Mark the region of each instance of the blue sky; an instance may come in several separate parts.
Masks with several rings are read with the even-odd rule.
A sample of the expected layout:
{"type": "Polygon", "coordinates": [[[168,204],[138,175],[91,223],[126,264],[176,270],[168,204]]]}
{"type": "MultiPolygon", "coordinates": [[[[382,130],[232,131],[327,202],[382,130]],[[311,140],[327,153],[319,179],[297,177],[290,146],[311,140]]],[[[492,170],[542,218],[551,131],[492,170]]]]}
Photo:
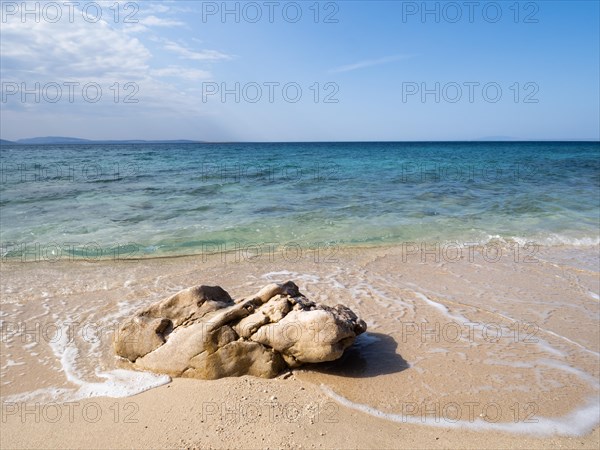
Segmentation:
{"type": "Polygon", "coordinates": [[[0,37],[2,93],[0,125],[3,140],[39,136],[71,136],[93,139],[190,139],[220,141],[403,140],[468,140],[502,137],[518,139],[598,139],[600,135],[600,66],[599,1],[484,2],[435,2],[371,1],[227,2],[226,8],[234,12],[222,17],[224,2],[166,1],[118,2],[91,2],[80,0],[77,7],[64,2],[28,2],[29,15],[25,15],[22,2],[3,1],[0,37]]]}

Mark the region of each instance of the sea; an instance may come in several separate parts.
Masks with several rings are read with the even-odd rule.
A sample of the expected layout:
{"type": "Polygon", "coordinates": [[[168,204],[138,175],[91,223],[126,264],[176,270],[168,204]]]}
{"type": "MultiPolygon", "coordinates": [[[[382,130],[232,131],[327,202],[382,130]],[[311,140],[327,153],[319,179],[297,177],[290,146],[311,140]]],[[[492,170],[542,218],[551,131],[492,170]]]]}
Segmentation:
{"type": "Polygon", "coordinates": [[[330,142],[326,143],[245,143],[2,145],[0,153],[0,242],[3,260],[35,261],[71,258],[89,260],[139,258],[190,255],[247,248],[313,248],[320,245],[357,246],[395,245],[408,242],[475,243],[484,244],[493,240],[542,245],[597,245],[600,241],[600,143],[592,142],[330,142]]]}

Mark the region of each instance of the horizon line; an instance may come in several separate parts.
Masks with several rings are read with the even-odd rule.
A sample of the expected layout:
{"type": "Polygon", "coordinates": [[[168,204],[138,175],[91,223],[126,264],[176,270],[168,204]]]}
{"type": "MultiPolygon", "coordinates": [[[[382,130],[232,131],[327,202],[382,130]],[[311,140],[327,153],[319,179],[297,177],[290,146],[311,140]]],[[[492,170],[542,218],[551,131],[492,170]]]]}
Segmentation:
{"type": "Polygon", "coordinates": [[[424,140],[315,140],[299,141],[295,140],[283,141],[242,140],[238,141],[231,140],[211,141],[188,139],[95,139],[65,137],[62,139],[69,139],[78,140],[82,142],[56,142],[24,143],[18,141],[23,141],[35,139],[54,139],[63,137],[24,138],[20,138],[16,140],[5,139],[0,137],[0,141],[12,144],[23,145],[48,145],[59,144],[63,145],[68,144],[72,145],[90,143],[162,143],[177,142],[183,144],[270,144],[307,143],[425,143],[438,142],[442,143],[489,142],[581,142],[600,142],[600,138],[534,139],[456,139],[450,140],[444,139],[424,140]]]}

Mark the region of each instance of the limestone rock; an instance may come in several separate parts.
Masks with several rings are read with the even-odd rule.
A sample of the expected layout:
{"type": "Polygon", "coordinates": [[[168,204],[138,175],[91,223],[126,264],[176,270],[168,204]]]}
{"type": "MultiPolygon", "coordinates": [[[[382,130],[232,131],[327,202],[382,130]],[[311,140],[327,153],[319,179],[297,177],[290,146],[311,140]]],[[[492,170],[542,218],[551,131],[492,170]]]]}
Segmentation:
{"type": "Polygon", "coordinates": [[[235,301],[219,286],[197,286],[186,289],[139,312],[124,323],[115,335],[114,346],[116,354],[132,362],[137,368],[178,377],[213,379],[231,376],[251,375],[269,378],[275,376],[288,367],[296,367],[302,364],[336,360],[354,341],[355,337],[366,330],[366,324],[344,305],[332,307],[317,304],[303,296],[292,281],[281,284],[270,284],[254,295],[235,301]]]}

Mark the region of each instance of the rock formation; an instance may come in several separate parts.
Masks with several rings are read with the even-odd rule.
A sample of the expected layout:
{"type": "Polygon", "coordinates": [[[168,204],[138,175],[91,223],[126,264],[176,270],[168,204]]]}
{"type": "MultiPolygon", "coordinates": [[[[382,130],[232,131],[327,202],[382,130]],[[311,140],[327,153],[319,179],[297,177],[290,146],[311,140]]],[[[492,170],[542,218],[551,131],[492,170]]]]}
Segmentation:
{"type": "Polygon", "coordinates": [[[226,291],[217,286],[197,286],[186,289],[139,312],[123,324],[115,335],[114,346],[116,353],[132,362],[136,368],[178,377],[213,379],[231,376],[250,375],[271,378],[288,368],[293,368],[305,363],[313,363],[336,360],[354,341],[355,337],[366,330],[366,324],[348,308],[342,305],[333,307],[317,304],[301,294],[293,282],[289,281],[283,284],[270,284],[253,296],[234,301],[226,291]]]}

